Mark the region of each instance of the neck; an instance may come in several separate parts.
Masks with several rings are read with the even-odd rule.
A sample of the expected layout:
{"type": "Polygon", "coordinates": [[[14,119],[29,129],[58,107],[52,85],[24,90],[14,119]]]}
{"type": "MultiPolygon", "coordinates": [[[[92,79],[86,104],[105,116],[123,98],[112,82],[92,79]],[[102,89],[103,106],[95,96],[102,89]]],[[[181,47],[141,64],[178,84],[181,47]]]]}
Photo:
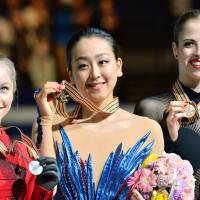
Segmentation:
{"type": "Polygon", "coordinates": [[[110,101],[105,101],[100,104],[95,103],[95,106],[99,109],[95,111],[92,111],[88,110],[88,108],[83,105],[82,106],[82,117],[80,117],[84,119],[89,118],[91,118],[89,117],[100,119],[100,120],[103,119],[112,113],[116,111],[119,107],[119,103],[118,98],[112,99],[114,98],[110,99],[110,101]]]}
{"type": "Polygon", "coordinates": [[[196,80],[192,79],[194,80],[189,79],[191,80],[182,79],[180,76],[179,79],[183,85],[190,88],[194,91],[198,93],[200,93],[200,80],[196,80]]]}

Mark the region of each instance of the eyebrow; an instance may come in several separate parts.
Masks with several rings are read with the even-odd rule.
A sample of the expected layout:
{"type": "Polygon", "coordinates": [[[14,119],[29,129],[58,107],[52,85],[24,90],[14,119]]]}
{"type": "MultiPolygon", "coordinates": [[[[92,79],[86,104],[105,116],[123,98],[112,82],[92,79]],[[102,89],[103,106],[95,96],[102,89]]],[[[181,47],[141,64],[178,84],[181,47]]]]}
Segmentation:
{"type": "MultiPolygon", "coordinates": [[[[76,57],[75,61],[83,60],[87,60],[89,58],[86,56],[81,56],[77,58],[76,57]]],[[[94,57],[96,58],[106,55],[110,55],[107,53],[101,53],[99,54],[98,54],[94,57]]]]}
{"type": "Polygon", "coordinates": [[[196,41],[194,39],[186,38],[187,39],[183,39],[183,41],[196,41]]]}
{"type": "Polygon", "coordinates": [[[2,82],[4,83],[0,83],[1,86],[7,85],[11,85],[10,84],[9,82],[2,82]]]}

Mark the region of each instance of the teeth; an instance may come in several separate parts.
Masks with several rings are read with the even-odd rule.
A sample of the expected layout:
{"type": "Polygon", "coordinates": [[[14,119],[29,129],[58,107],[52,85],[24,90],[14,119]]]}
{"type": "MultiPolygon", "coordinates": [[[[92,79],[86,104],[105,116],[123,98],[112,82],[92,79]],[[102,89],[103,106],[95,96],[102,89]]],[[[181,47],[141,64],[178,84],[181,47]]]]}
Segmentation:
{"type": "Polygon", "coordinates": [[[194,65],[195,65],[199,66],[200,64],[200,62],[190,62],[194,65]]]}

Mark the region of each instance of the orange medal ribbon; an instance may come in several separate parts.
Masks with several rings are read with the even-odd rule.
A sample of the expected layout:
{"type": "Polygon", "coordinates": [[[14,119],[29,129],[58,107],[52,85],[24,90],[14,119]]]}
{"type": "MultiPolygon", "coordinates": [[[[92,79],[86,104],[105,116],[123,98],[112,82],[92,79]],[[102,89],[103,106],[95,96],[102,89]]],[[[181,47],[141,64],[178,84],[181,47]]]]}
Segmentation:
{"type": "Polygon", "coordinates": [[[119,107],[119,101],[118,97],[115,97],[105,108],[101,109],[100,109],[92,102],[88,99],[81,95],[79,91],[67,81],[63,80],[62,83],[65,87],[65,88],[62,92],[57,95],[56,107],[56,111],[59,115],[60,114],[65,117],[73,118],[77,117],[82,105],[83,106],[87,108],[87,109],[95,114],[100,113],[110,114],[115,112],[119,107]],[[66,103],[71,99],[78,103],[78,104],[73,112],[67,112],[65,109],[65,103],[66,103]]]}

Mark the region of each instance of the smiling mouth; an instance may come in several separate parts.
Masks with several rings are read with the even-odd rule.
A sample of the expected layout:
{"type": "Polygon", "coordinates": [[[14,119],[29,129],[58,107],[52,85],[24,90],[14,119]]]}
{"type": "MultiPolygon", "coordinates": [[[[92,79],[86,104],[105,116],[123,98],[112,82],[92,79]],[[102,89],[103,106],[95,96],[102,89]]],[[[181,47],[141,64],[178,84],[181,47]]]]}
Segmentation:
{"type": "Polygon", "coordinates": [[[190,65],[191,64],[193,68],[198,69],[200,69],[200,61],[190,61],[190,65]]]}
{"type": "Polygon", "coordinates": [[[90,89],[94,91],[99,92],[105,83],[106,82],[102,82],[100,83],[95,83],[89,84],[86,86],[90,89]]]}
{"type": "Polygon", "coordinates": [[[104,82],[100,82],[102,83],[96,83],[88,84],[88,86],[93,88],[98,87],[106,83],[104,82]]]}

